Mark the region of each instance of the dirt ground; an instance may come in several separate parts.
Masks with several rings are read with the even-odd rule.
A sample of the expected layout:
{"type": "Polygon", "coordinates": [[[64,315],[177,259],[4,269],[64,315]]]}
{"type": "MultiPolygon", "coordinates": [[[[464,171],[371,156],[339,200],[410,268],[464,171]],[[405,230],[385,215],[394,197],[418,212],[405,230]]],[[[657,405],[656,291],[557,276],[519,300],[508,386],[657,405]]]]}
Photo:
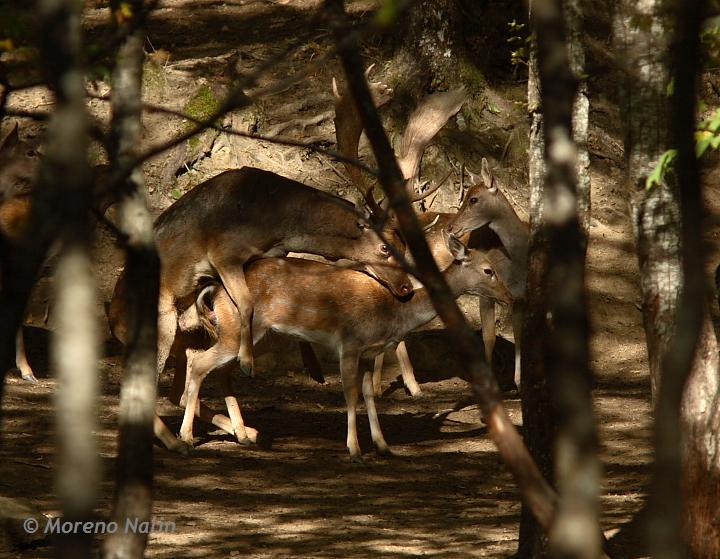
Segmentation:
{"type": "MultiPolygon", "coordinates": [[[[258,446],[246,447],[196,422],[197,447],[192,457],[182,457],[156,447],[154,519],[174,523],[174,531],[151,533],[147,556],[155,558],[194,557],[413,557],[507,557],[516,549],[520,507],[517,488],[490,441],[475,407],[437,417],[467,395],[467,384],[454,376],[458,369],[440,332],[417,335],[410,347],[424,395],[413,399],[395,382],[397,367],[385,370],[387,392],[379,403],[380,421],[395,458],[379,458],[373,453],[364,413],[359,422],[366,465],[351,464],[345,446],[346,423],[343,397],[336,364],[326,365],[326,385],[315,384],[299,369],[295,344],[276,342],[276,354],[260,357],[261,374],[253,380],[236,374],[235,383],[247,423],[261,431],[258,446]]],[[[622,196],[621,156],[616,156],[617,132],[593,122],[592,195],[593,213],[588,261],[588,286],[592,328],[592,368],[598,380],[593,397],[600,434],[603,474],[601,492],[602,527],[626,557],[642,557],[641,534],[624,528],[642,507],[651,459],[651,419],[646,350],[639,304],[638,273],[626,200],[622,196]]],[[[191,62],[215,60],[231,46],[240,50],[240,59],[257,63],[268,44],[273,53],[293,38],[293,28],[309,20],[315,1],[243,1],[229,2],[164,0],[149,32],[154,48],[170,50],[174,60],[165,68],[170,90],[178,74],[189,71],[189,82],[202,83],[191,62]]],[[[27,500],[46,515],[60,514],[52,479],[56,452],[53,395],[58,387],[47,361],[48,332],[41,319],[46,290],[37,295],[26,332],[28,351],[40,383],[33,386],[20,381],[16,372],[8,375],[0,451],[0,495],[27,500]]],[[[335,181],[334,191],[351,196],[349,184],[324,158],[261,143],[239,146],[221,138],[189,168],[195,183],[225,167],[253,164],[276,169],[315,186],[326,180],[335,181]]],[[[122,370],[120,348],[109,341],[100,367],[102,395],[98,405],[97,440],[104,473],[97,513],[106,519],[112,499],[118,396],[122,370]]],[[[250,118],[268,127],[288,117],[282,111],[300,91],[317,98],[317,106],[303,105],[302,110],[330,108],[328,71],[319,72],[250,118]]],[[[107,240],[99,247],[101,299],[107,300],[121,260],[107,240]]],[[[173,201],[166,190],[153,187],[166,173],[166,160],[152,162],[146,172],[156,212],[173,201]]],[[[179,429],[182,411],[162,399],[160,413],[175,432],[179,429]]],[[[314,134],[332,141],[331,119],[306,130],[294,130],[298,138],[314,134]]],[[[52,548],[45,542],[15,552],[14,557],[51,557],[52,548]]],[[[222,410],[223,403],[210,378],[203,397],[210,406],[222,410]]],[[[500,374],[507,375],[513,347],[500,342],[500,374]]],[[[315,53],[305,51],[275,70],[276,77],[315,53]]],[[[514,424],[522,425],[518,399],[505,401],[514,424]]],[[[43,94],[34,92],[10,101],[37,107],[43,94]]],[[[104,12],[91,9],[86,22],[93,36],[104,12]]],[[[351,3],[356,16],[374,5],[369,1],[351,3]]],[[[165,128],[146,132],[148,143],[168,132],[165,128]]],[[[161,377],[160,393],[166,393],[172,368],[161,377]]],[[[500,331],[504,338],[511,338],[504,320],[500,331]]],[[[514,196],[522,202],[528,194],[519,190],[514,196]]]]}

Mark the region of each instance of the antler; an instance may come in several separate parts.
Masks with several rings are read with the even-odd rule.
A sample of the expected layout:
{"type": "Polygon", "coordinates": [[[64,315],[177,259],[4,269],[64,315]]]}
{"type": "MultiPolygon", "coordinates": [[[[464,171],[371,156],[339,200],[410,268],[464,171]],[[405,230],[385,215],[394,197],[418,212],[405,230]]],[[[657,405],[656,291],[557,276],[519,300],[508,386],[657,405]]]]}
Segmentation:
{"type": "MultiPolygon", "coordinates": [[[[348,91],[341,95],[338,90],[337,83],[333,77],[332,84],[335,101],[335,125],[338,152],[349,158],[358,160],[358,143],[363,130],[363,125],[356,109],[354,100],[348,91]]],[[[374,198],[372,193],[374,186],[368,184],[359,168],[348,163],[344,163],[345,167],[350,178],[362,195],[371,213],[378,216],[381,210],[374,198]]],[[[369,82],[370,87],[376,109],[388,102],[391,98],[392,90],[381,82],[369,82]]],[[[365,72],[366,80],[374,65],[374,63],[365,72]]]]}
{"type": "MultiPolygon", "coordinates": [[[[417,179],[419,172],[420,162],[427,146],[432,139],[454,114],[458,112],[468,96],[462,87],[450,91],[432,94],[424,98],[420,104],[411,115],[403,135],[398,163],[409,188],[417,179]]],[[[414,202],[426,197],[437,190],[448,178],[449,173],[440,183],[427,191],[413,197],[412,201],[414,202]]]]}

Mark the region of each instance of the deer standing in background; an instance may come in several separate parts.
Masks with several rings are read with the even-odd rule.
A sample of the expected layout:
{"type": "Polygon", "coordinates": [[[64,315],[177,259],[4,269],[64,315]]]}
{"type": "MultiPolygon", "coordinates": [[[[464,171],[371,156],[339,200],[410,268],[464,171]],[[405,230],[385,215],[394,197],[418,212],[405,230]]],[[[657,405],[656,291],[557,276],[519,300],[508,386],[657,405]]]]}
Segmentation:
{"type": "MultiPolygon", "coordinates": [[[[452,213],[427,212],[419,216],[432,255],[439,269],[443,271],[452,264],[454,257],[447,245],[445,230],[455,217],[452,213]]],[[[501,280],[506,281],[510,264],[509,256],[500,248],[482,238],[477,239],[469,231],[458,238],[464,244],[477,251],[481,251],[488,259],[501,280]]],[[[482,334],[486,359],[492,365],[492,356],[496,339],[495,322],[495,299],[479,296],[482,327],[482,334]]],[[[412,396],[418,396],[422,391],[416,380],[405,342],[401,341],[395,350],[404,385],[412,396]]],[[[375,360],[373,375],[374,396],[378,397],[382,394],[381,385],[382,370],[384,361],[384,353],[380,353],[375,360]]],[[[418,289],[422,284],[413,277],[413,288],[418,289]]]]}
{"type": "MultiPolygon", "coordinates": [[[[522,342],[522,329],[525,304],[529,234],[529,226],[520,219],[507,199],[498,188],[498,181],[491,171],[487,160],[482,158],[481,181],[469,188],[462,206],[451,223],[447,226],[447,232],[452,235],[459,236],[480,228],[486,225],[497,234],[510,257],[509,262],[498,268],[499,275],[508,286],[513,296],[512,324],[515,341],[515,383],[520,388],[520,361],[522,342]]],[[[487,327],[493,327],[492,338],[494,344],[494,305],[491,309],[488,303],[484,308],[481,300],[481,316],[492,316],[492,321],[483,319],[483,333],[487,327]]]]}
{"type": "MultiPolygon", "coordinates": [[[[30,144],[19,139],[17,124],[13,129],[0,143],[0,281],[3,285],[7,283],[6,274],[12,274],[13,259],[23,257],[18,252],[17,246],[25,236],[40,234],[31,226],[32,212],[32,191],[41,157],[37,150],[30,144]]],[[[94,179],[92,197],[93,208],[99,215],[103,215],[115,199],[107,187],[107,174],[110,168],[104,164],[93,168],[94,179]]],[[[34,383],[38,382],[26,357],[21,324],[16,337],[16,364],[24,380],[34,383]]],[[[46,239],[48,249],[52,243],[52,239],[46,239]]]]}
{"type": "MultiPolygon", "coordinates": [[[[39,161],[39,154],[30,144],[20,141],[17,124],[0,142],[0,238],[3,242],[0,246],[0,274],[6,274],[11,251],[16,243],[28,233],[31,205],[30,193],[39,161]]],[[[23,334],[21,324],[16,336],[16,366],[19,370],[23,380],[33,383],[38,382],[26,357],[23,334]]]]}
{"type": "MultiPolygon", "coordinates": [[[[433,319],[437,314],[425,289],[417,289],[409,300],[402,302],[366,274],[311,260],[291,258],[267,258],[248,264],[245,270],[245,278],[253,299],[253,341],[257,342],[269,330],[297,337],[308,342],[317,343],[336,349],[339,357],[342,383],[347,406],[347,447],[353,460],[362,462],[356,429],[356,407],[362,391],[369,419],[372,439],[379,454],[389,454],[390,450],[382,434],[375,406],[371,375],[358,367],[362,354],[376,355],[390,345],[397,343],[410,331],[433,319]]],[[[199,314],[207,317],[211,306],[213,319],[204,321],[218,338],[215,345],[194,359],[190,368],[187,403],[180,434],[181,439],[191,446],[193,438],[193,420],[203,379],[211,372],[224,369],[234,364],[242,334],[239,316],[227,292],[221,286],[204,289],[198,298],[199,314]],[[207,305],[206,299],[213,292],[211,305],[207,305]]],[[[445,270],[445,277],[454,295],[473,293],[506,303],[511,301],[510,291],[497,277],[486,257],[480,253],[466,250],[465,246],[453,237],[448,237],[449,247],[455,261],[445,270]]],[[[233,423],[242,423],[239,407],[233,423]]]]}

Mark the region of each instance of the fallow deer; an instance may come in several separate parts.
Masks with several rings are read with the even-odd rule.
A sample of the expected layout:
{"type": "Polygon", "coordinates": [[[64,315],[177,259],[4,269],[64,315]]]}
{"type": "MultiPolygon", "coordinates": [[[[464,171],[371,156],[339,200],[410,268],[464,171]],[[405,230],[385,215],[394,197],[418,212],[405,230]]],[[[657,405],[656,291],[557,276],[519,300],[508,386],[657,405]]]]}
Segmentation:
{"type": "MultiPolygon", "coordinates": [[[[509,262],[502,268],[498,268],[499,275],[508,286],[513,296],[512,324],[515,341],[515,383],[520,388],[520,360],[522,341],[522,327],[527,277],[527,266],[529,235],[529,226],[520,219],[510,203],[497,186],[499,182],[492,172],[486,159],[482,158],[481,181],[469,188],[462,205],[454,219],[447,227],[448,234],[459,236],[480,228],[486,225],[497,234],[510,257],[509,262]]],[[[487,307],[480,312],[493,317],[492,321],[488,320],[487,324],[494,329],[494,308],[487,307]]],[[[483,319],[483,333],[487,322],[483,319]]],[[[494,330],[491,336],[494,342],[494,330]]]]}
{"type": "MultiPolygon", "coordinates": [[[[391,453],[381,431],[374,400],[371,376],[358,368],[362,354],[376,355],[390,345],[399,342],[408,332],[433,319],[437,314],[425,289],[417,289],[409,300],[402,302],[366,274],[311,260],[291,258],[266,258],[247,264],[245,278],[253,300],[253,342],[257,342],[269,329],[336,349],[339,355],[341,376],[347,407],[347,446],[353,461],[362,461],[356,430],[356,409],[359,395],[362,390],[369,419],[372,439],[379,454],[391,453]]],[[[189,373],[188,396],[180,437],[189,445],[193,439],[193,420],[202,381],[211,372],[233,365],[242,334],[240,319],[230,297],[222,287],[211,288],[214,292],[212,304],[217,341],[214,346],[194,359],[189,373]]],[[[511,301],[510,291],[497,277],[489,262],[482,253],[467,250],[463,244],[453,237],[448,237],[449,248],[455,260],[444,273],[454,295],[473,293],[506,303],[511,301]]],[[[198,298],[201,316],[209,313],[205,302],[209,291],[203,290],[198,298]]],[[[243,424],[239,409],[234,422],[243,424]]]]}
{"type": "MultiPolygon", "coordinates": [[[[440,270],[443,271],[452,264],[454,258],[447,246],[447,234],[445,230],[455,217],[452,213],[427,212],[419,216],[432,255],[440,270]]],[[[458,238],[464,244],[473,249],[479,249],[487,256],[493,268],[501,279],[507,278],[510,261],[504,250],[497,246],[496,239],[487,239],[485,235],[477,235],[467,232],[458,238]]],[[[495,341],[495,301],[486,297],[479,297],[481,315],[482,333],[486,359],[491,364],[495,341]]],[[[404,385],[412,396],[418,396],[422,391],[416,380],[405,342],[401,341],[395,350],[404,385]]],[[[384,360],[384,352],[376,356],[373,374],[373,384],[375,396],[381,396],[381,379],[384,360]]],[[[412,277],[414,289],[420,288],[422,284],[412,277]]]]}
{"type": "MultiPolygon", "coordinates": [[[[14,244],[27,233],[30,210],[30,193],[39,159],[37,152],[31,145],[20,140],[17,125],[0,141],[0,239],[2,239],[2,253],[0,257],[0,273],[7,273],[9,255],[5,251],[11,251],[14,244]]],[[[25,352],[22,325],[16,334],[16,366],[19,370],[23,380],[34,383],[38,382],[28,362],[25,352]]]]}
{"type": "MultiPolygon", "coordinates": [[[[6,274],[12,274],[13,259],[17,257],[17,246],[26,235],[37,234],[31,227],[32,209],[32,191],[40,160],[40,154],[31,143],[20,141],[17,124],[0,143],[0,279],[0,284],[8,282],[6,274]]],[[[104,165],[94,167],[93,207],[100,215],[104,214],[114,200],[112,193],[108,190],[106,177],[109,168],[104,165]]],[[[23,379],[33,383],[38,382],[26,357],[22,329],[22,325],[18,330],[16,338],[16,366],[20,371],[23,379]]],[[[48,247],[52,240],[46,239],[48,247]]]]}

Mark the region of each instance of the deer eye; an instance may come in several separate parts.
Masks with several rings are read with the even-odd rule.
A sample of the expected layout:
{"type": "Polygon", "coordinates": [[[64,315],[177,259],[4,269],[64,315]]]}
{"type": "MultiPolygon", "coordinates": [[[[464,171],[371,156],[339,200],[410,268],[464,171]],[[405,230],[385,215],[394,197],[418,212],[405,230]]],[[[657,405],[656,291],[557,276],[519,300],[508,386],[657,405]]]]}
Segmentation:
{"type": "Polygon", "coordinates": [[[476,204],[478,202],[478,198],[476,197],[471,197],[469,201],[470,204],[476,204]]]}
{"type": "Polygon", "coordinates": [[[493,270],[490,268],[484,268],[483,270],[484,274],[490,277],[492,277],[495,275],[493,270]]]}
{"type": "Polygon", "coordinates": [[[384,244],[380,246],[380,252],[384,255],[388,255],[390,254],[389,247],[385,244],[384,244]]]}

